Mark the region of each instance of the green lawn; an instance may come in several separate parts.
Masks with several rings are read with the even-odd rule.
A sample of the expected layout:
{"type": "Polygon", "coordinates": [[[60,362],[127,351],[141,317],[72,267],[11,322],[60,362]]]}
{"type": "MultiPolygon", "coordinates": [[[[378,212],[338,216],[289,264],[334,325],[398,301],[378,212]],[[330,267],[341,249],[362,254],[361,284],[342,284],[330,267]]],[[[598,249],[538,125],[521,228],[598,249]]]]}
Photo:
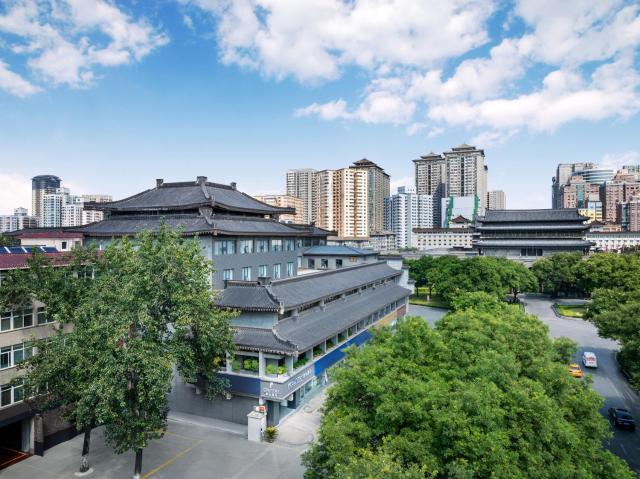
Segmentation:
{"type": "Polygon", "coordinates": [[[432,294],[430,299],[428,299],[428,288],[416,288],[417,293],[409,297],[409,303],[412,304],[423,306],[442,308],[448,309],[449,305],[445,302],[436,294],[432,294]]]}
{"type": "Polygon", "coordinates": [[[584,318],[586,311],[586,306],[582,305],[572,305],[554,304],[554,307],[559,314],[565,316],[573,318],[584,318]]]}

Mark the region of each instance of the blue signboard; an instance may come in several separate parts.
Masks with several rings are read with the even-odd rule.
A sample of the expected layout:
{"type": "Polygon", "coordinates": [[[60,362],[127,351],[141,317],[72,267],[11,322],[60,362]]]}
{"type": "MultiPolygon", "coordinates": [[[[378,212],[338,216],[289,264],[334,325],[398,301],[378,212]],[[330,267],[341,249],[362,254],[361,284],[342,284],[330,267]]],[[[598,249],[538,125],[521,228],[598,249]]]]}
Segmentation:
{"type": "Polygon", "coordinates": [[[259,378],[255,378],[235,375],[229,374],[219,373],[219,376],[229,381],[230,385],[229,392],[248,394],[256,396],[260,396],[260,382],[259,378]]]}
{"type": "Polygon", "coordinates": [[[330,352],[315,362],[314,367],[314,372],[317,377],[328,368],[332,366],[345,357],[345,353],[342,351],[351,345],[359,346],[371,338],[372,334],[369,330],[365,330],[358,335],[352,338],[348,341],[338,348],[330,352]]]}

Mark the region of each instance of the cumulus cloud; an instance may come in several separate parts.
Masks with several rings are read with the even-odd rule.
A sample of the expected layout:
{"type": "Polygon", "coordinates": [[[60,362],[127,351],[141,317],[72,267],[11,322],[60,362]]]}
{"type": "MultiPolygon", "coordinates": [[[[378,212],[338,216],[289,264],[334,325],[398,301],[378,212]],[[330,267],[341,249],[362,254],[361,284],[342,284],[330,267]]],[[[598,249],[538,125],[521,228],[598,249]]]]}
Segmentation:
{"type": "Polygon", "coordinates": [[[629,151],[621,153],[608,153],[604,155],[602,160],[600,164],[603,168],[607,168],[616,171],[626,166],[631,165],[636,165],[640,164],[640,152],[636,151],[629,151]]]}
{"type": "Polygon", "coordinates": [[[296,116],[316,116],[326,121],[343,120],[402,125],[409,135],[425,130],[436,135],[448,126],[462,126],[477,130],[477,139],[495,143],[512,136],[519,130],[551,131],[573,120],[597,121],[607,118],[626,118],[640,111],[638,74],[635,57],[640,40],[640,5],[636,2],[620,0],[591,0],[558,2],[554,0],[518,0],[512,3],[495,0],[459,0],[444,2],[436,0],[310,0],[303,2],[288,0],[181,0],[216,18],[218,43],[222,62],[256,70],[267,77],[278,79],[292,77],[303,83],[329,82],[341,78],[349,68],[364,74],[369,83],[360,93],[360,100],[349,105],[342,99],[303,106],[296,111],[296,116]],[[505,10],[506,23],[502,38],[491,38],[489,32],[493,14],[500,9],[505,10]],[[525,25],[516,35],[511,27],[518,21],[525,25]]]}
{"type": "Polygon", "coordinates": [[[20,175],[0,173],[0,214],[13,214],[13,208],[20,206],[31,210],[31,183],[30,178],[24,177],[20,175]]]}
{"type": "Polygon", "coordinates": [[[19,75],[9,69],[6,63],[0,60],[0,90],[3,90],[13,95],[23,98],[34,94],[42,90],[39,87],[29,82],[19,75]]]}
{"type": "MultiPolygon", "coordinates": [[[[40,83],[56,86],[63,85],[79,88],[91,86],[97,76],[96,69],[102,67],[112,67],[139,61],[153,50],[167,43],[168,37],[143,19],[134,19],[113,3],[105,0],[62,0],[58,1],[10,0],[0,14],[0,35],[5,35],[3,45],[10,49],[13,54],[25,58],[26,64],[40,83]]],[[[14,91],[5,89],[11,93],[20,95],[14,91]]]]}

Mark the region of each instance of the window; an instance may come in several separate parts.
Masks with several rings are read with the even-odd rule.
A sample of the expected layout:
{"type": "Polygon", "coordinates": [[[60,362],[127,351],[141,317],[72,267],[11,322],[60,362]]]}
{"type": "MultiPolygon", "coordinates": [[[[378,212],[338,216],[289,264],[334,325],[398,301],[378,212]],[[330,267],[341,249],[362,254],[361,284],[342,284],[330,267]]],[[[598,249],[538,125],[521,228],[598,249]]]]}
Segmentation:
{"type": "Polygon", "coordinates": [[[308,260],[308,267],[312,269],[316,268],[315,267],[315,260],[311,258],[309,259],[308,260]]]}
{"type": "Polygon", "coordinates": [[[22,401],[24,396],[23,391],[23,385],[20,384],[15,386],[11,386],[10,384],[0,386],[0,407],[4,407],[22,401]]]}
{"type": "Polygon", "coordinates": [[[292,262],[287,262],[286,269],[287,277],[292,277],[294,274],[294,263],[292,262]]]}
{"type": "Polygon", "coordinates": [[[243,267],[242,270],[242,280],[246,281],[250,281],[251,279],[251,267],[243,267]]]}
{"type": "Polygon", "coordinates": [[[521,251],[521,256],[543,256],[543,253],[541,248],[522,248],[521,251]]]}
{"type": "Polygon", "coordinates": [[[298,256],[297,259],[297,267],[300,268],[302,267],[302,257],[298,256]]]}
{"type": "Polygon", "coordinates": [[[242,254],[246,254],[253,253],[253,240],[240,240],[240,246],[239,244],[240,253],[242,254]]]}
{"type": "Polygon", "coordinates": [[[66,241],[62,241],[61,244],[61,248],[62,250],[66,250],[67,248],[67,243],[66,241]]]}
{"type": "Polygon", "coordinates": [[[281,276],[281,264],[274,264],[273,269],[273,278],[275,279],[279,279],[281,276]]]}
{"type": "Polygon", "coordinates": [[[9,311],[4,311],[0,317],[0,331],[7,331],[11,329],[11,312],[9,311]]]}
{"type": "Polygon", "coordinates": [[[301,239],[296,239],[296,249],[299,249],[303,247],[303,240],[301,239]]]}
{"type": "Polygon", "coordinates": [[[329,266],[328,259],[321,259],[321,268],[324,269],[328,269],[329,266]]]}
{"type": "Polygon", "coordinates": [[[272,239],[271,241],[272,251],[276,252],[281,251],[282,251],[282,240],[280,239],[272,239]]]}
{"type": "Polygon", "coordinates": [[[233,280],[233,269],[226,269],[224,270],[223,271],[223,280],[233,280]]]}
{"type": "Polygon", "coordinates": [[[48,321],[47,315],[44,307],[38,307],[37,310],[37,324],[46,324],[48,321]]]}
{"type": "Polygon", "coordinates": [[[0,350],[0,369],[4,369],[15,366],[22,361],[31,357],[33,351],[33,347],[31,343],[27,342],[28,343],[21,343],[10,346],[2,347],[0,350]]]}
{"type": "Polygon", "coordinates": [[[336,268],[341,268],[343,266],[343,262],[342,259],[336,259],[336,268]]]}
{"type": "Polygon", "coordinates": [[[256,251],[260,253],[268,252],[269,250],[269,241],[264,239],[259,239],[261,240],[256,240],[256,251]]]}
{"type": "Polygon", "coordinates": [[[214,243],[214,255],[228,255],[235,254],[235,240],[216,240],[214,243]]]}
{"type": "Polygon", "coordinates": [[[288,239],[284,240],[284,250],[287,251],[294,251],[295,249],[295,240],[291,239],[288,239]]]}
{"type": "Polygon", "coordinates": [[[268,276],[267,269],[267,265],[259,265],[258,268],[258,277],[266,277],[268,276]]]}

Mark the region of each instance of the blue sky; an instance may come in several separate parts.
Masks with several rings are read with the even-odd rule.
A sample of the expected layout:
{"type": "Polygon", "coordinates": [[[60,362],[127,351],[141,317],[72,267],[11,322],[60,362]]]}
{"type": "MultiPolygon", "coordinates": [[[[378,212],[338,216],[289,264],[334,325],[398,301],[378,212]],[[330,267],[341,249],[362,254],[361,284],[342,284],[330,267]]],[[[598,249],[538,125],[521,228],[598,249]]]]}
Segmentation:
{"type": "Polygon", "coordinates": [[[108,193],[120,198],[153,186],[156,177],[178,181],[205,175],[218,182],[235,182],[248,193],[272,193],[284,191],[284,172],[291,168],[338,168],[366,156],[388,170],[395,186],[413,181],[413,158],[430,151],[439,152],[466,141],[486,150],[490,189],[506,190],[508,207],[549,207],[551,177],[558,162],[593,161],[615,167],[640,161],[640,62],[640,8],[636,2],[609,0],[558,3],[550,0],[499,2],[487,0],[418,1],[414,0],[305,0],[192,0],[145,2],[89,0],[11,1],[0,2],[0,212],[9,212],[18,205],[30,206],[30,176],[54,173],[77,193],[108,193]]]}

